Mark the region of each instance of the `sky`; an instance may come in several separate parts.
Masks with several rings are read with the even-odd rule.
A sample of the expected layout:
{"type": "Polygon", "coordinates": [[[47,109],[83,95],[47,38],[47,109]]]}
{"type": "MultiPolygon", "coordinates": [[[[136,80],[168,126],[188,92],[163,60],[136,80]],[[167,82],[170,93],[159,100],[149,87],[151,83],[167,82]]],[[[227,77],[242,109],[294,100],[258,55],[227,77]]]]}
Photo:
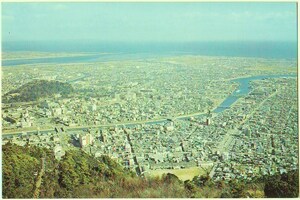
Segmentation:
{"type": "Polygon", "coordinates": [[[2,41],[65,41],[69,40],[86,41],[96,41],[149,42],[182,42],[205,41],[297,41],[297,26],[296,3],[2,3],[2,41]]]}

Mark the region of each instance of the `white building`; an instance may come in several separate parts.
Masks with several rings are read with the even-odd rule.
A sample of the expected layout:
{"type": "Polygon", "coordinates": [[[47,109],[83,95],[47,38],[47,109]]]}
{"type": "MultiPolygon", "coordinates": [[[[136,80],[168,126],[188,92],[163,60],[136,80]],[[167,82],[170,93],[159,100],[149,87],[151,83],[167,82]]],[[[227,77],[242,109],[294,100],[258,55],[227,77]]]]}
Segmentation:
{"type": "Polygon", "coordinates": [[[81,147],[82,147],[93,144],[94,140],[93,136],[91,134],[87,134],[85,135],[81,135],[79,138],[80,143],[81,147]]]}

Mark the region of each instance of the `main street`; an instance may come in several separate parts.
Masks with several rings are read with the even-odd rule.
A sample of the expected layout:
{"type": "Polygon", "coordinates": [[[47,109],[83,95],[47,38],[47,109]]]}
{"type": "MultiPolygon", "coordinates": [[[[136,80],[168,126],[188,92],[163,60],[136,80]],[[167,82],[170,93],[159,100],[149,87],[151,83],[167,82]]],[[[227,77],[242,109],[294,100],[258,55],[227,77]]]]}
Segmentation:
{"type": "MultiPolygon", "coordinates": [[[[236,135],[240,132],[239,131],[238,129],[230,129],[232,130],[228,130],[227,134],[223,137],[222,141],[220,141],[218,145],[214,150],[219,152],[222,153],[230,151],[234,143],[234,135],[236,135]]],[[[245,119],[240,122],[236,127],[241,126],[247,122],[259,108],[261,108],[264,103],[271,98],[275,96],[278,92],[277,90],[276,92],[275,92],[271,94],[261,102],[259,103],[257,107],[245,117],[245,119]]],[[[210,177],[213,177],[215,173],[216,165],[217,164],[215,164],[210,173],[210,177]]]]}
{"type": "MultiPolygon", "coordinates": [[[[56,126],[58,127],[62,127],[67,131],[78,131],[93,128],[93,129],[109,127],[122,126],[135,126],[143,124],[159,124],[167,122],[170,119],[179,119],[179,120],[187,118],[207,114],[204,112],[198,112],[196,113],[192,113],[192,114],[176,116],[177,117],[164,118],[148,120],[138,121],[122,122],[110,124],[98,125],[90,125],[69,127],[67,126],[56,126]]],[[[2,136],[7,135],[13,135],[22,134],[23,132],[32,133],[36,133],[38,128],[39,127],[33,127],[29,129],[20,129],[16,131],[10,131],[2,132],[2,136]]],[[[54,131],[54,127],[52,128],[47,127],[49,128],[39,129],[40,134],[41,133],[54,131]]],[[[218,107],[216,105],[216,107],[214,109],[218,107]]]]}

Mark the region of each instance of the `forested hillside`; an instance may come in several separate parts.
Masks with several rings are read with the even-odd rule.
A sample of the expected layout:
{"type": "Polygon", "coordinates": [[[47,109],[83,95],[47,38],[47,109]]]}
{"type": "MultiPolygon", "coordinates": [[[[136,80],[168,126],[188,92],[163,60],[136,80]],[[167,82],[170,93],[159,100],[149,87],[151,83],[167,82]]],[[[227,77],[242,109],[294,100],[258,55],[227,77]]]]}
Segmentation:
{"type": "Polygon", "coordinates": [[[25,84],[18,88],[9,92],[4,95],[2,101],[5,103],[22,102],[35,101],[41,99],[39,98],[47,97],[51,96],[55,94],[59,94],[63,96],[70,94],[74,91],[73,87],[68,83],[65,83],[57,81],[37,80],[36,80],[25,84]]]}
{"type": "Polygon", "coordinates": [[[195,177],[194,180],[182,182],[173,174],[167,174],[160,178],[156,177],[148,178],[137,177],[134,173],[124,169],[117,163],[106,156],[95,159],[80,150],[67,152],[61,161],[56,160],[52,151],[33,146],[25,146],[23,147],[8,143],[2,147],[3,161],[3,198],[33,198],[36,191],[38,191],[38,198],[88,198],[121,197],[128,198],[133,197],[137,198],[144,197],[152,198],[159,197],[187,198],[194,197],[200,198],[211,197],[225,197],[229,198],[234,197],[298,197],[299,185],[298,172],[296,171],[281,175],[277,175],[270,177],[264,177],[251,182],[242,182],[234,181],[227,183],[222,181],[214,182],[207,176],[195,177]],[[42,182],[39,188],[37,188],[37,182],[43,166],[45,170],[41,178],[42,182]]]}

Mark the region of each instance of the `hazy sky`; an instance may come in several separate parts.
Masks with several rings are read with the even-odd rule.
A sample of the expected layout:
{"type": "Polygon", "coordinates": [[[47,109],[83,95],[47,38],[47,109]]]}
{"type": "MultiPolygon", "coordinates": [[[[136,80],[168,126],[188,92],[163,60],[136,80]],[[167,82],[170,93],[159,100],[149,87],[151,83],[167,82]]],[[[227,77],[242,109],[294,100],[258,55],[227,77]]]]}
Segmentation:
{"type": "Polygon", "coordinates": [[[3,41],[45,40],[75,40],[122,41],[137,41],[141,42],[162,41],[178,42],[179,41],[207,41],[220,40],[224,41],[233,40],[266,40],[297,41],[296,3],[2,3],[2,37],[3,41]]]}

